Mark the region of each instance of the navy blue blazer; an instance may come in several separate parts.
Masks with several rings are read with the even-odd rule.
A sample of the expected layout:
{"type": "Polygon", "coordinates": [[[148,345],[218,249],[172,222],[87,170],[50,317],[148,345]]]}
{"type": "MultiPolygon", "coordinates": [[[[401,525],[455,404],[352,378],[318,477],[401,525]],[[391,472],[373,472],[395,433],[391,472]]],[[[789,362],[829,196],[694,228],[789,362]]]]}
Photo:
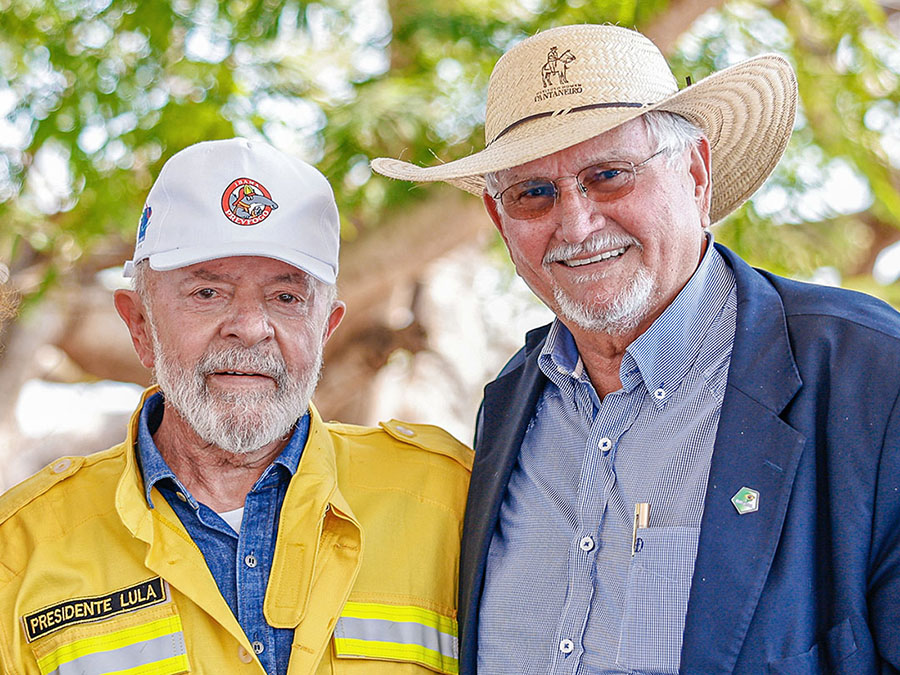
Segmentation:
{"type": "MultiPolygon", "coordinates": [[[[695,568],[690,592],[681,657],[681,673],[797,674],[826,673],[857,675],[900,672],[900,321],[900,315],[884,303],[859,293],[791,281],[750,267],[728,249],[716,245],[736,275],[738,305],[736,335],[712,459],[695,568]],[[740,516],[729,499],[744,485],[760,491],[759,512],[740,516]]],[[[529,332],[525,346],[485,390],[476,437],[476,451],[462,541],[459,616],[461,646],[460,673],[475,674],[479,609],[487,553],[511,471],[545,379],[536,363],[548,329],[529,332]]]]}

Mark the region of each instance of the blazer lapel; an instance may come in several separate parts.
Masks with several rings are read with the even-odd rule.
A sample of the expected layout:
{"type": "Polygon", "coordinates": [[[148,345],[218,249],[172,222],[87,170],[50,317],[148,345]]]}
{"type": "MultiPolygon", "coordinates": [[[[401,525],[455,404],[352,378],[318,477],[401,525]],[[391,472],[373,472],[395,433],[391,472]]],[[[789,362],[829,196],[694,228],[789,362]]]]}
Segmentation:
{"type": "Polygon", "coordinates": [[[459,613],[460,657],[460,674],[475,673],[476,664],[478,615],[486,558],[510,475],[517,459],[520,447],[538,399],[543,389],[544,376],[536,362],[548,328],[544,327],[529,333],[523,355],[523,361],[486,386],[476,434],[475,456],[466,509],[461,547],[459,613]]]}
{"type": "Polygon", "coordinates": [[[738,301],[737,326],[727,385],[714,448],[682,646],[681,673],[730,673],[735,665],[769,571],[781,534],[791,490],[806,438],[778,417],[802,385],[791,351],[782,303],[776,291],[762,276],[724,248],[719,249],[733,269],[737,283],[738,301]],[[744,486],[759,492],[757,512],[740,514],[730,500],[744,486]]]}

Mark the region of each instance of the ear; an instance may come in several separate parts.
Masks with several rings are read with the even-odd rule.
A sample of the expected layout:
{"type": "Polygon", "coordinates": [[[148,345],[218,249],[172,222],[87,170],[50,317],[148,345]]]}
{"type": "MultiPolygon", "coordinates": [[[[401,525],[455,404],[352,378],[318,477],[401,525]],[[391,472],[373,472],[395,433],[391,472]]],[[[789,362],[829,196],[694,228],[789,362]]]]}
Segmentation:
{"type": "Polygon", "coordinates": [[[154,365],[154,354],[151,329],[146,310],[138,294],[134,291],[121,289],[114,292],[114,304],[119,315],[125,323],[129,331],[136,352],[141,362],[146,367],[151,369],[154,365]]]}
{"type": "Polygon", "coordinates": [[[711,198],[711,153],[708,139],[704,136],[695,144],[691,148],[689,171],[694,183],[693,195],[701,218],[701,225],[703,229],[709,228],[711,224],[710,216],[711,198]]]}
{"type": "Polygon", "coordinates": [[[482,199],[488,214],[490,218],[508,247],[509,243],[507,239],[499,213],[498,206],[498,202],[488,192],[486,188],[482,195],[482,199]]]}
{"type": "Polygon", "coordinates": [[[326,329],[323,338],[323,344],[328,341],[328,340],[340,324],[346,311],[346,304],[340,301],[336,301],[333,305],[327,321],[326,329]]]}

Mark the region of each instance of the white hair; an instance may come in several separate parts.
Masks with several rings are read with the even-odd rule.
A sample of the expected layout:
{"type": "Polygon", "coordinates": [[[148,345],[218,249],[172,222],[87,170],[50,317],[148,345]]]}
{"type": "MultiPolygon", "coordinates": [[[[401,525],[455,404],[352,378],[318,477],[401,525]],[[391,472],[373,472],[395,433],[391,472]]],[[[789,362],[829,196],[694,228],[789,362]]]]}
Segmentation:
{"type": "Polygon", "coordinates": [[[663,152],[669,159],[670,165],[686,149],[698,143],[705,135],[703,131],[684,117],[676,113],[658,110],[646,113],[642,116],[650,138],[656,141],[655,152],[663,152]]]}
{"type": "Polygon", "coordinates": [[[146,259],[135,264],[133,269],[132,286],[133,290],[137,293],[143,304],[147,307],[149,299],[149,280],[146,271],[150,267],[146,259]]]}

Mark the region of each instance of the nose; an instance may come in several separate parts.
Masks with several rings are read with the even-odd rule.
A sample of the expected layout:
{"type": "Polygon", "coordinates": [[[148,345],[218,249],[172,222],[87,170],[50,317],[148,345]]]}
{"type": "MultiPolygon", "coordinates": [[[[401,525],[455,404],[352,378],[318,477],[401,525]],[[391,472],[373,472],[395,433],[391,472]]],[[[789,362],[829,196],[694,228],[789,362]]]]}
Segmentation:
{"type": "Polygon", "coordinates": [[[248,298],[236,296],[231,303],[228,315],[222,325],[221,332],[222,338],[237,339],[244,347],[249,348],[274,337],[275,332],[266,306],[262,299],[248,298]]]}
{"type": "Polygon", "coordinates": [[[554,213],[557,220],[557,230],[561,239],[567,243],[580,243],[605,225],[605,220],[595,202],[585,196],[575,177],[566,177],[556,180],[558,192],[554,213]]]}

